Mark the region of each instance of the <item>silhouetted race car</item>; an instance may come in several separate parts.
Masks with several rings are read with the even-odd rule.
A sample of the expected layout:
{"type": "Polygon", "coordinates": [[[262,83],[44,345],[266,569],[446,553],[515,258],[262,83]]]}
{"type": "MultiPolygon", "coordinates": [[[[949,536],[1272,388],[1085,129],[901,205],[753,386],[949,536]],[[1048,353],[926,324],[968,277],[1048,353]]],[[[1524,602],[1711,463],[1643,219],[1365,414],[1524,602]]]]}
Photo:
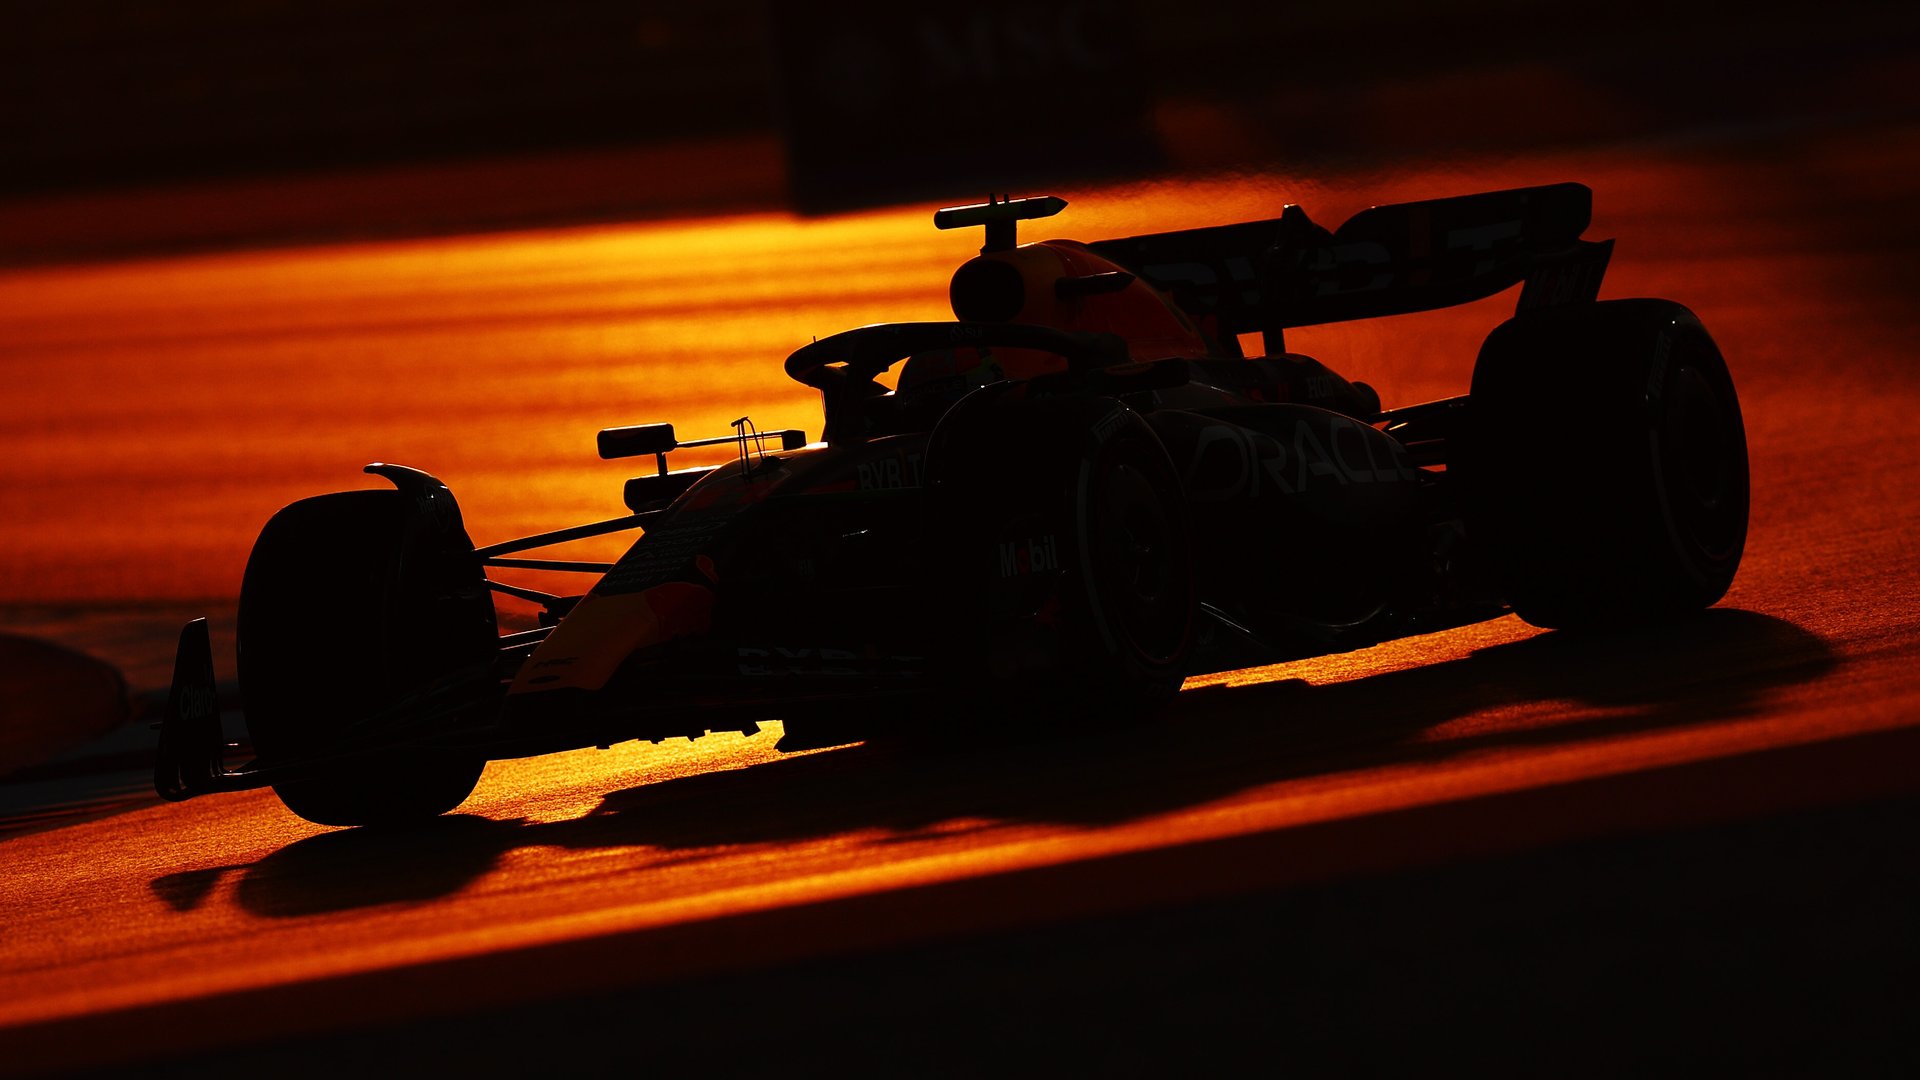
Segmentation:
{"type": "Polygon", "coordinates": [[[156,786],[168,799],[269,785],[297,815],[326,824],[369,824],[440,814],[467,798],[487,760],[784,723],[783,750],[944,728],[953,733],[1124,721],[1167,705],[1187,675],[1328,653],[1516,612],[1541,627],[1584,627],[1660,619],[1711,605],[1727,591],[1743,552],[1749,499],[1746,445],[1735,391],[1719,351],[1696,317],[1670,300],[1596,300],[1612,242],[1585,242],[1591,191],[1562,184],[1371,208],[1329,232],[1291,205],[1276,219],[1092,242],[1016,243],[1016,222],[1059,212],[1059,198],[1006,200],[939,211],[936,226],[984,226],[986,245],[952,277],[953,322],[868,325],[810,343],[787,358],[786,373],[822,392],[825,437],[758,432],[744,418],[727,437],[682,441],[666,423],[601,431],[600,456],[653,459],[624,489],[629,516],[475,549],[448,487],[413,468],[368,465],[394,488],[325,494],[289,505],[268,521],[251,554],[238,607],[239,685],[254,761],[227,767],[204,619],[186,627],[160,740],[156,786]],[[1467,395],[1383,412],[1376,392],[1282,346],[1286,328],[1425,310],[1480,299],[1518,284],[1517,312],[1485,338],[1467,395]],[[528,549],[634,528],[640,538],[611,566],[515,557],[528,549]],[[583,594],[548,594],[488,580],[489,567],[581,570],[598,576],[583,594]],[[493,594],[530,598],[544,609],[537,630],[498,634],[493,594]],[[683,447],[732,444],[736,459],[718,467],[669,470],[667,456],[683,447]],[[1267,356],[1242,355],[1256,333],[1267,356]],[[900,365],[894,390],[876,380],[900,365]]]}

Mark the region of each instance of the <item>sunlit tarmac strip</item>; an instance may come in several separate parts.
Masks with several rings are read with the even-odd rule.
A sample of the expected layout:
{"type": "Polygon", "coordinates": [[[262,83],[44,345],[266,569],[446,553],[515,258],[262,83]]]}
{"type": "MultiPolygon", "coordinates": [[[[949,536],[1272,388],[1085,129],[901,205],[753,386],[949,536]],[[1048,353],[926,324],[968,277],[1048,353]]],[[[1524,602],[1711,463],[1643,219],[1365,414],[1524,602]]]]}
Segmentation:
{"type": "MultiPolygon", "coordinates": [[[[1790,749],[1635,774],[1623,789],[1615,777],[1291,828],[1043,865],[1008,862],[999,873],[921,881],[838,881],[839,890],[739,890],[713,898],[728,908],[699,910],[686,922],[631,920],[595,937],[570,926],[543,941],[493,942],[495,951],[451,950],[422,964],[345,972],[303,983],[262,985],[203,999],[191,998],[189,987],[152,1005],[0,1031],[0,1047],[19,1068],[113,1062],[133,1054],[172,1054],[238,1037],[263,1039],[360,1024],[383,1024],[742,969],[953,934],[993,931],[1320,880],[1329,876],[1423,865],[1448,857],[1495,855],[1608,832],[1721,821],[1758,810],[1771,811],[1911,790],[1914,779],[1895,766],[1917,748],[1912,728],[1890,733],[1790,749]],[[1782,799],[1771,797],[1799,767],[1812,768],[1815,783],[1782,799]],[[1570,810],[1579,822],[1570,832],[1559,819],[1570,810]]],[[[671,905],[656,905],[633,915],[671,918],[671,905]]]]}
{"type": "MultiPolygon", "coordinates": [[[[1611,777],[1644,786],[1646,774],[1705,761],[1710,772],[1750,752],[1813,746],[1842,735],[1854,738],[1834,746],[1869,746],[1885,772],[1887,748],[1873,742],[1874,734],[1893,732],[1909,755],[1916,744],[1911,718],[1920,713],[1920,694],[1859,707],[1853,705],[1584,743],[1541,752],[1462,761],[1450,772],[1411,765],[1332,775],[1245,792],[1242,796],[1101,831],[1017,836],[996,845],[973,833],[969,847],[922,841],[934,851],[874,865],[857,859],[858,836],[830,839],[858,863],[678,897],[390,940],[345,940],[277,958],[256,959],[243,937],[223,948],[209,942],[181,942],[158,955],[106,958],[59,972],[17,972],[0,982],[0,1022],[14,1028],[193,999],[635,933],[954,882],[1263,834],[1269,835],[1524,792],[1550,795],[1565,785],[1611,777]]],[[[1714,796],[1728,815],[1754,812],[1756,800],[1789,806],[1835,796],[1833,778],[1815,775],[1802,790],[1768,793],[1725,784],[1714,796]]],[[[615,981],[638,981],[746,962],[745,956],[685,957],[674,971],[624,970],[615,981]]],[[[1490,839],[1434,833],[1421,840],[1426,859],[1442,858],[1490,839]]],[[[1849,771],[1848,795],[1860,795],[1889,782],[1867,759],[1849,771]]],[[[1591,833],[1597,823],[1577,818],[1527,826],[1564,840],[1591,833]]],[[[1287,880],[1313,880],[1324,870],[1305,864],[1285,870],[1287,880]]],[[[1635,817],[1649,812],[1644,791],[1636,791],[1635,817]]],[[[1253,871],[1238,887],[1257,884],[1272,871],[1253,871]]],[[[1147,889],[1131,902],[1145,902],[1158,893],[1147,889]]],[[[837,946],[823,940],[812,945],[823,951],[837,946]]],[[[1395,854],[1389,846],[1370,857],[1395,854]]]]}

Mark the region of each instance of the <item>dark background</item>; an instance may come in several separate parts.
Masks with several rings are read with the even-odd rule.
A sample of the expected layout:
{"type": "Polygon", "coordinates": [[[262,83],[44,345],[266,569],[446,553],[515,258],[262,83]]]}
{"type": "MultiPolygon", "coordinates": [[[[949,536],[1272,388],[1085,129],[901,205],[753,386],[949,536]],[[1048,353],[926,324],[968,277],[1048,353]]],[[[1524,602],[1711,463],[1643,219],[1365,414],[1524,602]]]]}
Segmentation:
{"type": "MultiPolygon", "coordinates": [[[[806,212],[1172,170],[1370,161],[1767,127],[1850,124],[1912,115],[1920,17],[1859,0],[1812,5],[1626,1],[1600,6],[1481,0],[1471,3],[1067,3],[1030,6],[995,0],[932,9],[873,2],[809,5],[738,0],[674,3],[426,0],[397,6],[365,0],[189,0],[161,5],[122,0],[25,0],[0,10],[0,206],[47,206],[81,220],[71,200],[216,183],[247,197],[289,177],[318,175],[397,192],[408,168],[442,169],[412,197],[348,200],[331,216],[342,231],[362,234],[630,216],[723,204],[790,205],[806,212]],[[515,184],[469,184],[464,177],[522,162],[515,184]],[[700,152],[646,157],[634,152],[691,145],[700,152]]],[[[326,231],[326,215],[239,225],[202,206],[207,223],[175,222],[162,239],[175,244],[326,231]]],[[[58,252],[62,244],[22,225],[0,256],[58,252]]],[[[111,227],[67,236],[73,250],[113,248],[111,227]]],[[[142,247],[141,228],[122,226],[123,242],[142,247]]]]}

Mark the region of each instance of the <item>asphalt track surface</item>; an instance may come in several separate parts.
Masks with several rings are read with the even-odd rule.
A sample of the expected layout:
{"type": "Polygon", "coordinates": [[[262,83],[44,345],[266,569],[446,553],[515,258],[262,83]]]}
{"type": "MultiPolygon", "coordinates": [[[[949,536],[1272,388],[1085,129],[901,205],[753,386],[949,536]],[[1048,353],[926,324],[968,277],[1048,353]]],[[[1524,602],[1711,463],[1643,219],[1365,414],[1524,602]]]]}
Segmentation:
{"type": "MultiPolygon", "coordinates": [[[[1722,137],[1336,178],[1235,177],[1076,193],[1058,232],[1089,237],[1271,213],[1284,198],[1331,222],[1368,203],[1573,178],[1596,188],[1595,236],[1619,240],[1604,296],[1665,295],[1693,306],[1724,348],[1742,397],[1753,461],[1753,524],[1743,570],[1723,605],[1696,620],[1639,634],[1543,634],[1512,618],[1341,656],[1192,680],[1171,716],[1148,730],[983,741],[957,730],[942,753],[863,745],[780,756],[774,730],[494,764],[456,815],[401,832],[329,830],[294,819],[266,791],[167,805],[132,796],[71,819],[0,833],[0,1061],[25,1072],[157,1062],[248,1071],[259,1045],[279,1070],[334,1071],[370,1056],[492,1073],[617,1046],[635,1062],[822,1072],[834,1062],[941,1073],[1053,1059],[1113,1073],[1254,1060],[1340,1069],[1410,1064],[1435,1047],[1558,1071],[1717,1065],[1896,1073],[1914,1008],[1914,796],[1920,753],[1920,470],[1904,432],[1917,408],[1913,187],[1920,131],[1882,128],[1722,137]]],[[[479,541],[612,513],[620,472],[588,459],[593,428],[657,417],[716,431],[749,407],[765,427],[813,423],[808,396],[775,385],[781,355],[805,336],[879,319],[938,317],[947,269],[968,251],[913,210],[806,223],[764,218],[202,257],[0,275],[5,370],[25,389],[3,405],[12,595],[16,626],[81,596],[103,609],[230,594],[253,530],[280,502],[354,481],[364,459],[407,460],[453,481],[479,541]]],[[[1485,303],[1459,313],[1304,334],[1292,342],[1403,404],[1464,389],[1475,343],[1501,314],[1485,303]]]]}

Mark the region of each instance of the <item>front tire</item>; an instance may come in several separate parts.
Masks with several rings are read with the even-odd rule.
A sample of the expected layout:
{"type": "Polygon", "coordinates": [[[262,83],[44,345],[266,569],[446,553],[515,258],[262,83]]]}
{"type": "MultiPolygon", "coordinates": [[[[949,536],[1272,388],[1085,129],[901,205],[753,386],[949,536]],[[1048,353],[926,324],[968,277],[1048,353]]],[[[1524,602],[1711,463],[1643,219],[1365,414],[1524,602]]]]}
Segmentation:
{"type": "Polygon", "coordinates": [[[1462,490],[1469,533],[1483,547],[1495,578],[1515,612],[1541,627],[1572,628],[1656,620],[1711,606],[1728,591],[1743,554],[1750,500],[1747,449],[1737,395],[1720,351],[1694,314],[1669,300],[1612,301],[1523,314],[1497,328],[1487,339],[1475,367],[1470,398],[1471,421],[1451,468],[1462,490]]]}
{"type": "MultiPolygon", "coordinates": [[[[237,629],[239,677],[248,730],[263,767],[333,752],[353,723],[489,656],[497,635],[492,604],[462,530],[457,545],[409,528],[406,497],[400,491],[351,491],[304,499],[283,509],[268,522],[252,550],[242,586],[237,629]]],[[[374,760],[360,756],[273,787],[286,807],[306,820],[328,825],[379,825],[425,819],[450,811],[472,793],[485,763],[477,757],[399,752],[374,760]]]]}

